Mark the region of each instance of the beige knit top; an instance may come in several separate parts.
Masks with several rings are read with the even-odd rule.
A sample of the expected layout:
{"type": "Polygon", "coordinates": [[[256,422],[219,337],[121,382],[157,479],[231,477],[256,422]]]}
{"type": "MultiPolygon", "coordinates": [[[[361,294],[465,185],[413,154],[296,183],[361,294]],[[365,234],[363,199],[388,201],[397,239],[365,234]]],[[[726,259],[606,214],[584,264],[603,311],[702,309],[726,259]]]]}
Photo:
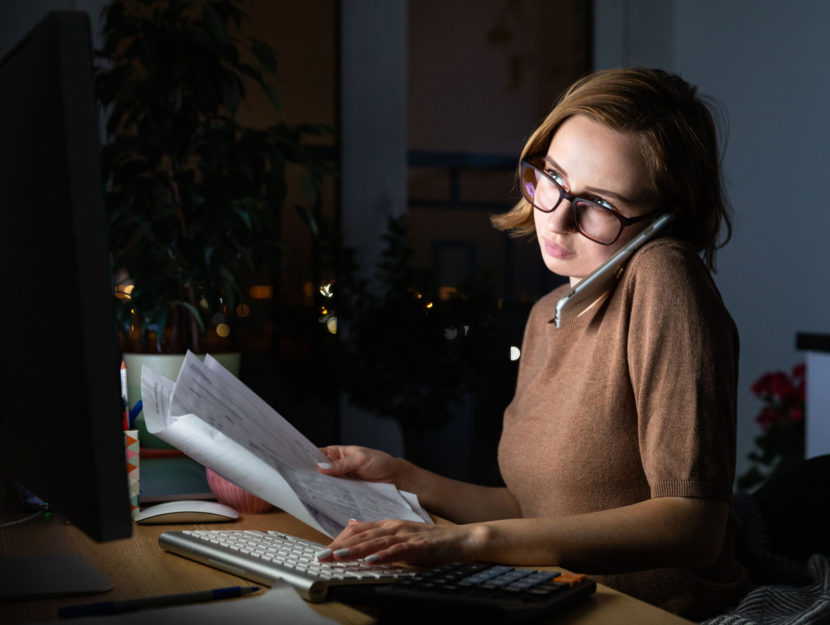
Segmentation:
{"type": "MultiPolygon", "coordinates": [[[[532,310],[526,326],[515,396],[505,413],[498,457],[503,479],[519,503],[523,517],[555,517],[614,508],[661,496],[702,497],[731,501],[735,462],[736,394],[738,346],[737,330],[701,260],[686,243],[665,237],[647,244],[631,258],[613,292],[602,302],[560,329],[552,324],[555,303],[568,287],[560,287],[540,300],[532,310]]],[[[714,586],[696,572],[674,569],[597,578],[611,586],[695,619],[711,615],[736,602],[746,589],[746,579],[714,586]]],[[[723,549],[731,553],[734,532],[730,531],[723,549]]],[[[600,569],[586,573],[614,573],[600,569]]]]}

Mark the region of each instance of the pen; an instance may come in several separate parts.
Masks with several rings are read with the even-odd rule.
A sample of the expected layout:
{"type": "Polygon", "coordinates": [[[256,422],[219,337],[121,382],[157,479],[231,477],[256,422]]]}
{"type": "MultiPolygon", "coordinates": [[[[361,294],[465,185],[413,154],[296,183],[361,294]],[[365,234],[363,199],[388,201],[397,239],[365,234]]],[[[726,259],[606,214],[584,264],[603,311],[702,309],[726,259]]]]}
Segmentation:
{"type": "Polygon", "coordinates": [[[129,409],[129,405],[127,393],[127,373],[125,361],[122,359],[120,369],[120,377],[121,393],[123,408],[123,429],[126,430],[130,429],[129,416],[128,417],[129,409]]]}
{"type": "Polygon", "coordinates": [[[132,428],[136,419],[138,415],[143,409],[143,404],[142,400],[138,400],[134,406],[130,409],[128,418],[131,429],[132,428]]]}
{"type": "Polygon", "coordinates": [[[95,615],[114,614],[149,608],[181,605],[199,602],[239,597],[259,590],[257,586],[249,586],[241,587],[237,586],[196,592],[149,597],[121,601],[99,602],[61,608],[59,612],[59,618],[70,618],[95,615]]]}

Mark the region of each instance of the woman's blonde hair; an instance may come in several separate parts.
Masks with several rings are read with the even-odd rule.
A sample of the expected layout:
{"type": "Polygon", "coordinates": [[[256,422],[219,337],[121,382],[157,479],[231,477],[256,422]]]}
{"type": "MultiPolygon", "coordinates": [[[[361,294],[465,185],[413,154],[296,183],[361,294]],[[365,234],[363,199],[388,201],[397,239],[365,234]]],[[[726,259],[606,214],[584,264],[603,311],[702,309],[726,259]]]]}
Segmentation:
{"type": "MultiPolygon", "coordinates": [[[[716,126],[710,102],[699,96],[696,89],[681,78],[661,70],[641,68],[626,68],[600,71],[582,78],[571,86],[525,144],[521,158],[546,153],[555,132],[563,121],[572,115],[582,115],[618,131],[635,134],[639,139],[644,163],[648,170],[651,190],[665,208],[676,214],[672,235],[687,240],[702,256],[708,268],[713,271],[715,251],[731,238],[731,224],[722,185],[716,126]]],[[[518,236],[533,235],[535,231],[532,205],[522,198],[510,211],[491,218],[495,227],[518,236]]]]}

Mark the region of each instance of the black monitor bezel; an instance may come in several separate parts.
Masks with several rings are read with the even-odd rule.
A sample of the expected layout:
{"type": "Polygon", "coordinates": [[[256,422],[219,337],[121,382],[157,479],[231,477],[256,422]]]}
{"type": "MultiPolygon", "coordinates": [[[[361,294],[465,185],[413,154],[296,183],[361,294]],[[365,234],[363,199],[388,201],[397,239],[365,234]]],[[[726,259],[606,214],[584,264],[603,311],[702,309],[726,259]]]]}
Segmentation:
{"type": "Polygon", "coordinates": [[[94,95],[91,33],[88,16],[82,12],[51,12],[0,60],[0,207],[5,223],[0,229],[0,261],[5,275],[0,317],[0,470],[36,495],[98,542],[131,536],[132,530],[122,424],[118,348],[112,310],[112,283],[106,239],[96,103],[94,95]]]}

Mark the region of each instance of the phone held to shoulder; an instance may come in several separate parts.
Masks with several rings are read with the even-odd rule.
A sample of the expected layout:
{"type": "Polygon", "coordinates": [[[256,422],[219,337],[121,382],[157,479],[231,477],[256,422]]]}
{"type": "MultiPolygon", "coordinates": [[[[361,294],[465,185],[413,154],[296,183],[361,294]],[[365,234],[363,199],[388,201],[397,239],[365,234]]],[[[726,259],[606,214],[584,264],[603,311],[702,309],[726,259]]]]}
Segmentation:
{"type": "Polygon", "coordinates": [[[625,263],[634,251],[663,231],[673,219],[673,214],[667,213],[658,217],[619,250],[607,261],[596,269],[568,291],[556,304],[554,322],[556,327],[560,327],[577,316],[606,291],[619,279],[625,263]]]}

